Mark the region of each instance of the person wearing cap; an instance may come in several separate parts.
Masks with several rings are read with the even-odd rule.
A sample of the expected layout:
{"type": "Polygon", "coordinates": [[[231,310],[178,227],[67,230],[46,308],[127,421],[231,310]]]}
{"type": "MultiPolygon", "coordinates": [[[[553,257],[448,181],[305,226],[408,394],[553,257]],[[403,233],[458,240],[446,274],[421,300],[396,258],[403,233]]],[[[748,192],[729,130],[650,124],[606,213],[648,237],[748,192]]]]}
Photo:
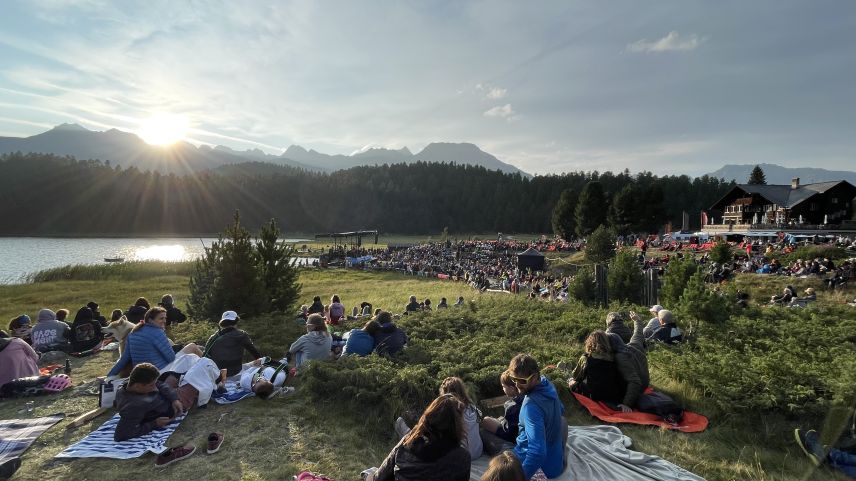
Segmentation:
{"type": "Polygon", "coordinates": [[[678,328],[671,311],[663,309],[658,312],[659,328],[652,333],[646,340],[651,341],[659,341],[670,345],[682,341],[682,331],[678,328]]]}
{"type": "Polygon", "coordinates": [[[86,306],[92,310],[93,314],[93,319],[99,322],[102,327],[106,327],[108,324],[106,317],[101,314],[99,310],[99,305],[93,301],[89,301],[86,306]]]}
{"type": "Polygon", "coordinates": [[[36,324],[31,333],[32,345],[37,352],[60,351],[70,352],[70,345],[71,329],[69,325],[56,319],[55,313],[51,310],[46,308],[39,311],[36,324]]]}
{"type": "Polygon", "coordinates": [[[11,319],[9,326],[9,333],[11,337],[19,338],[30,344],[32,326],[30,316],[23,314],[15,318],[11,319]]]}
{"type": "Polygon", "coordinates": [[[166,326],[168,327],[174,323],[177,324],[185,321],[187,317],[183,312],[174,305],[174,297],[170,294],[165,294],[161,299],[159,306],[160,306],[167,310],[167,317],[166,326]]]}
{"type": "Polygon", "coordinates": [[[665,308],[661,305],[657,304],[657,305],[652,306],[649,310],[654,316],[643,329],[643,334],[646,338],[652,335],[660,326],[658,315],[659,311],[663,310],[665,308]]]}
{"type": "Polygon", "coordinates": [[[248,333],[236,327],[240,318],[235,311],[225,311],[221,317],[218,331],[209,337],[204,349],[204,357],[210,358],[217,364],[218,368],[227,370],[227,376],[233,376],[241,372],[243,353],[245,349],[256,359],[262,358],[261,354],[253,342],[248,333]]]}
{"type": "Polygon", "coordinates": [[[307,320],[307,333],[299,337],[289,348],[288,352],[293,362],[293,367],[298,368],[303,364],[311,360],[326,360],[331,359],[332,338],[326,327],[325,320],[320,314],[311,314],[307,320]]]}

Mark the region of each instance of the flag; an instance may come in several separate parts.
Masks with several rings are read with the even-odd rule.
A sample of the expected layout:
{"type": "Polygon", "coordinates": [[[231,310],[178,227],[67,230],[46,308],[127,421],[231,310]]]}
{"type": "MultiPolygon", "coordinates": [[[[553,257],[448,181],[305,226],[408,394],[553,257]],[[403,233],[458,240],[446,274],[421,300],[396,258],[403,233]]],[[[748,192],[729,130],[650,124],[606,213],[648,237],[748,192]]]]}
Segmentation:
{"type": "Polygon", "coordinates": [[[706,212],[702,210],[701,215],[701,225],[704,226],[708,224],[708,217],[706,212]]]}

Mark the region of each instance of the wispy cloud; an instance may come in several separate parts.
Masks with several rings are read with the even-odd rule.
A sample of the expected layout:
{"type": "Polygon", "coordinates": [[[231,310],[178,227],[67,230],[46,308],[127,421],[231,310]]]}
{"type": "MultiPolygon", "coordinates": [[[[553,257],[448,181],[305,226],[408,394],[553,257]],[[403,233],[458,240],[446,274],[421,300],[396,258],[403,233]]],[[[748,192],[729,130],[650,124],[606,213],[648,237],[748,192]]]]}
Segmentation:
{"type": "Polygon", "coordinates": [[[656,53],[674,51],[679,51],[684,52],[696,49],[705,39],[701,38],[697,35],[693,34],[683,37],[676,31],[671,31],[665,37],[652,41],[646,39],[642,39],[627,45],[626,50],[630,52],[645,53],[656,53]]]}
{"type": "Polygon", "coordinates": [[[488,100],[496,100],[501,99],[506,97],[508,93],[507,89],[496,86],[485,84],[480,83],[475,86],[476,91],[480,92],[484,94],[484,98],[488,100]]]}
{"type": "Polygon", "coordinates": [[[496,106],[484,112],[483,115],[486,117],[492,117],[510,119],[514,119],[515,113],[510,103],[500,106],[496,106]]]}

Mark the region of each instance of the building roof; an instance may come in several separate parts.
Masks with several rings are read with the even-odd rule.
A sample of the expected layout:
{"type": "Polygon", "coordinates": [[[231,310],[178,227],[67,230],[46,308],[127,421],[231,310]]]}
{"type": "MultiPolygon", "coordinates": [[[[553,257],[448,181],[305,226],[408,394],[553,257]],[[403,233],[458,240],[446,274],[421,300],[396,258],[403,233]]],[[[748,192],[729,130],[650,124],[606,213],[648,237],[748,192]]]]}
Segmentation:
{"type": "Polygon", "coordinates": [[[531,247],[518,254],[518,256],[535,257],[544,257],[544,255],[540,252],[532,247],[531,247]]]}
{"type": "Polygon", "coordinates": [[[824,182],[800,185],[796,188],[792,188],[791,185],[764,185],[742,184],[737,185],[715,204],[719,204],[722,200],[728,197],[734,189],[739,189],[748,194],[756,194],[766,199],[770,202],[789,209],[794,207],[813,196],[817,194],[825,192],[842,183],[846,184],[855,189],[849,182],[842,180],[838,181],[824,182]]]}

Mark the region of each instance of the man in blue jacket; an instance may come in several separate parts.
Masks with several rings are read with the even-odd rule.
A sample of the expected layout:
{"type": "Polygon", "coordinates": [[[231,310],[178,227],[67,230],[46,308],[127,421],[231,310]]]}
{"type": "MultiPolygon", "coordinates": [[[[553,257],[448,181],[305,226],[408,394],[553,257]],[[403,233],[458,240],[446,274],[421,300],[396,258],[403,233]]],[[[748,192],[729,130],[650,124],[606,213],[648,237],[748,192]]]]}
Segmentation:
{"type": "Polygon", "coordinates": [[[564,471],[564,445],[562,422],[564,408],[552,383],[540,374],[537,362],[534,358],[526,354],[519,354],[510,361],[509,370],[518,390],[525,395],[520,412],[520,428],[514,452],[521,462],[527,480],[532,478],[540,469],[548,479],[557,477],[564,471]]]}

